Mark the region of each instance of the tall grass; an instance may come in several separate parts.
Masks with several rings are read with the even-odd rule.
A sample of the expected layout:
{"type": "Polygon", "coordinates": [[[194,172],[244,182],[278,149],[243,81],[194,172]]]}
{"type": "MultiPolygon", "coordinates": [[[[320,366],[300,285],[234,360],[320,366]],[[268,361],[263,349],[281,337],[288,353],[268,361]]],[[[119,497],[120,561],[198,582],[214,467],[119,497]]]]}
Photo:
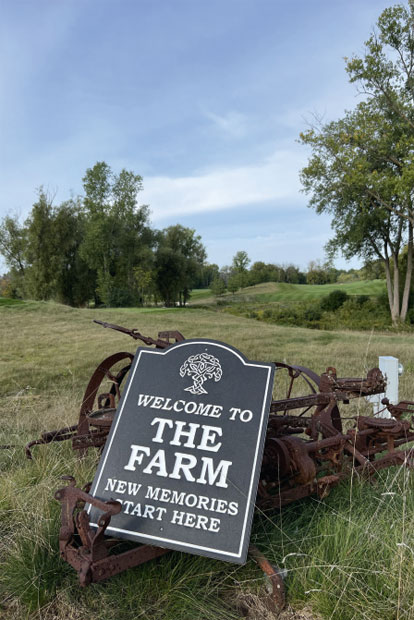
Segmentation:
{"type": "MultiPolygon", "coordinates": [[[[321,332],[275,326],[228,315],[214,315],[204,310],[75,310],[52,304],[26,303],[0,309],[0,337],[1,443],[12,447],[0,451],[0,616],[6,619],[41,618],[46,620],[95,618],[102,620],[143,618],[154,620],[201,619],[224,620],[243,617],[250,607],[250,618],[265,618],[258,595],[266,580],[251,560],[243,567],[175,552],[81,591],[74,571],[58,557],[59,504],[53,499],[54,491],[63,484],[59,477],[70,472],[81,486],[92,478],[99,456],[91,451],[85,461],[79,461],[66,444],[34,447],[34,458],[31,463],[24,458],[23,445],[44,430],[75,423],[85,384],[93,370],[104,357],[118,350],[134,351],[137,345],[127,337],[92,324],[93,317],[137,328],[143,333],[155,336],[159,330],[178,329],[187,337],[208,337],[230,343],[252,359],[285,361],[306,365],[319,372],[334,364],[340,376],[360,376],[377,363],[378,355],[396,355],[406,367],[400,386],[401,398],[414,399],[414,365],[411,334],[321,332]]],[[[323,502],[311,497],[274,512],[256,512],[251,540],[276,564],[288,571],[286,581],[290,601],[296,610],[307,607],[306,618],[390,620],[414,618],[414,499],[412,474],[407,470],[393,467],[370,484],[355,477],[335,489],[323,502]]],[[[368,403],[356,401],[342,413],[371,412],[368,403]]],[[[281,395],[284,382],[280,382],[276,391],[281,395]]]]}

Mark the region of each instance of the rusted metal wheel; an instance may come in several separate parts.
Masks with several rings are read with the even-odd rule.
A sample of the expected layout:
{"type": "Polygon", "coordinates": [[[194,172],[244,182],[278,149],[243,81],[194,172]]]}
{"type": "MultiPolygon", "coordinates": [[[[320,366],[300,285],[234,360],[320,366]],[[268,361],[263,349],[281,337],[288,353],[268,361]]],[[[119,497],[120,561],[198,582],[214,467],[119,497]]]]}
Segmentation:
{"type": "Polygon", "coordinates": [[[318,393],[321,377],[310,369],[302,366],[288,364],[276,361],[274,363],[276,368],[275,381],[275,388],[277,392],[276,397],[278,400],[283,398],[288,399],[298,396],[313,394],[318,393]]]}
{"type": "Polygon", "coordinates": [[[77,433],[73,438],[72,443],[73,449],[79,450],[79,455],[84,455],[90,446],[103,447],[109,432],[117,405],[121,397],[121,385],[129,370],[134,356],[128,352],[119,352],[108,357],[97,367],[89,382],[84,395],[80,412],[77,433]]]}

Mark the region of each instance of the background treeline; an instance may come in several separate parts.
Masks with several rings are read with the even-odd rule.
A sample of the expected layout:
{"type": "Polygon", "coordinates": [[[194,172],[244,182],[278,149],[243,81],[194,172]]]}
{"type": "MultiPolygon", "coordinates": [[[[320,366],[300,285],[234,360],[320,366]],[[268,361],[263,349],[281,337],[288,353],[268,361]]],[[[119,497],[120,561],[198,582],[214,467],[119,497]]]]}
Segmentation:
{"type": "Polygon", "coordinates": [[[160,231],[151,227],[148,206],[138,204],[137,200],[142,187],[142,176],[124,169],[116,175],[105,162],[99,162],[86,171],[83,181],[84,195],[54,205],[52,197],[42,187],[38,192],[37,198],[27,219],[21,224],[17,217],[6,216],[0,224],[0,250],[10,271],[0,278],[0,293],[3,297],[42,300],[53,300],[72,306],[81,306],[90,304],[116,307],[163,303],[166,307],[186,304],[193,288],[211,288],[213,294],[219,296],[226,291],[234,293],[242,288],[268,282],[281,282],[293,284],[326,284],[361,279],[383,278],[386,274],[378,260],[362,270],[337,270],[329,262],[311,261],[305,273],[293,264],[277,264],[251,261],[245,251],[236,252],[231,265],[220,269],[218,265],[206,263],[206,252],[200,238],[194,230],[177,224],[160,231]]]}
{"type": "Polygon", "coordinates": [[[29,216],[22,225],[16,217],[5,217],[0,226],[0,250],[9,268],[8,274],[1,279],[3,296],[48,300],[52,299],[73,306],[81,306],[92,302],[109,306],[128,306],[161,301],[167,306],[186,304],[191,289],[200,277],[206,256],[205,250],[194,230],[177,225],[159,231],[150,227],[148,206],[137,204],[137,197],[142,188],[142,177],[125,169],[116,175],[105,162],[99,162],[87,171],[83,179],[84,194],[82,198],[70,199],[54,207],[52,198],[41,188],[38,192],[38,197],[29,216]]]}
{"type": "Polygon", "coordinates": [[[202,274],[208,274],[205,282],[199,281],[197,288],[209,287],[214,295],[219,296],[227,291],[233,293],[245,287],[270,282],[296,284],[324,284],[343,283],[361,280],[385,279],[385,271],[380,261],[375,261],[368,263],[361,269],[340,270],[333,267],[332,262],[310,261],[306,272],[302,271],[296,266],[292,264],[283,264],[265,263],[260,261],[254,262],[249,269],[250,259],[245,251],[239,251],[235,255],[231,266],[223,267],[220,271],[217,265],[210,265],[204,268],[202,274]]]}
{"type": "Polygon", "coordinates": [[[124,169],[116,175],[105,162],[99,162],[86,171],[83,181],[84,195],[55,205],[52,197],[42,187],[38,192],[37,198],[27,219],[21,224],[17,217],[7,216],[0,223],[0,250],[10,271],[0,278],[0,294],[5,297],[41,300],[53,300],[72,306],[81,306],[90,304],[116,307],[163,303],[166,307],[186,304],[193,288],[211,288],[215,295],[220,295],[227,290],[234,293],[241,288],[265,282],[284,282],[294,284],[313,283],[321,284],[362,277],[361,272],[336,270],[331,264],[312,261],[306,274],[293,264],[281,265],[256,262],[249,268],[250,260],[245,250],[237,252],[231,265],[220,269],[218,265],[206,263],[206,252],[200,237],[193,230],[177,224],[160,231],[150,226],[148,205],[138,205],[137,199],[142,188],[142,176],[124,169]]]}

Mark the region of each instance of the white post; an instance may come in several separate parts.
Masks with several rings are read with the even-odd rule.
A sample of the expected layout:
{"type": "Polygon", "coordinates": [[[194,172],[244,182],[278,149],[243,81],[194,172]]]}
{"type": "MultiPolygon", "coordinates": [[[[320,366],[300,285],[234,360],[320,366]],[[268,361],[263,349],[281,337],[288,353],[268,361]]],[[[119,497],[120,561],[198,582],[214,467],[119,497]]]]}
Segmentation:
{"type": "Polygon", "coordinates": [[[378,394],[367,397],[368,402],[373,402],[374,416],[386,418],[390,418],[392,417],[388,410],[384,410],[379,415],[379,411],[385,406],[380,402],[385,396],[391,404],[398,404],[399,400],[398,393],[399,375],[402,374],[402,367],[399,363],[399,359],[392,356],[379,356],[379,368],[385,377],[387,383],[385,393],[378,394]]]}

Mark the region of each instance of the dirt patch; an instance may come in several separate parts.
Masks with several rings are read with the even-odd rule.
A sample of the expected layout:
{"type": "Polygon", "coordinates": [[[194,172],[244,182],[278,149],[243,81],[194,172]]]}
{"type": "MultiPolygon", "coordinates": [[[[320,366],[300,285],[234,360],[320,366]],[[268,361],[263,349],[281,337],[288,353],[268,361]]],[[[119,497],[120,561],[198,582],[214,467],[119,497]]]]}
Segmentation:
{"type": "Polygon", "coordinates": [[[300,610],[294,610],[291,606],[287,606],[282,612],[275,612],[268,598],[264,597],[252,592],[243,592],[238,592],[232,601],[232,605],[240,615],[248,620],[321,620],[320,616],[316,615],[308,608],[304,608],[300,610]]]}

